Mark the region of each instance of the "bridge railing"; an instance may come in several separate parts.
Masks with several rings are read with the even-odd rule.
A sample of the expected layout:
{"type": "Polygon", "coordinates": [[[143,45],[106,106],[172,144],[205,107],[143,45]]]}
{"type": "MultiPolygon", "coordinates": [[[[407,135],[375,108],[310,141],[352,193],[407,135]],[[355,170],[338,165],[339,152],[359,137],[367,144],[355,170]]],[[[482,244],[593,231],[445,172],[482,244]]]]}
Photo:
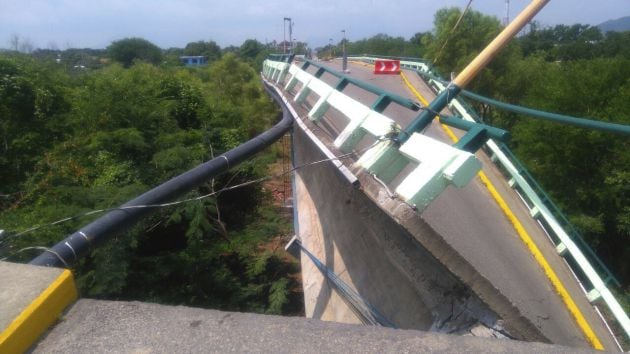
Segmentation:
{"type": "Polygon", "coordinates": [[[300,65],[295,64],[287,66],[274,60],[266,60],[263,65],[263,73],[271,80],[284,85],[284,90],[289,92],[296,91],[293,100],[299,104],[305,102],[308,96],[315,94],[314,103],[308,114],[309,120],[315,123],[320,122],[330,107],[334,108],[344,116],[346,120],[344,129],[334,138],[334,146],[342,152],[346,153],[354,151],[366,137],[375,142],[357,159],[357,164],[379,179],[384,185],[392,185],[394,180],[410,165],[418,165],[393,187],[400,198],[421,211],[450,184],[461,187],[467,184],[476,174],[481,167],[480,163],[473,154],[417,133],[400,146],[389,138],[397,136],[401,129],[393,120],[381,114],[391,102],[415,111],[419,110],[419,105],[411,100],[385,91],[375,86],[330,69],[314,61],[306,60],[300,65]],[[344,94],[343,90],[350,84],[375,95],[376,99],[369,107],[344,94]],[[325,74],[332,75],[338,81],[331,86],[320,78],[325,74]],[[316,68],[314,74],[306,70],[316,68]]]}
{"type": "MultiPolygon", "coordinates": [[[[620,304],[607,286],[611,282],[618,286],[621,284],[595,253],[533,177],[505,144],[496,142],[491,139],[486,142],[485,148],[492,160],[507,177],[509,185],[517,192],[530,212],[531,217],[536,220],[547,235],[559,254],[564,258],[591,303],[601,299],[605,302],[608,308],[629,339],[630,337],[630,320],[620,304]],[[603,279],[598,273],[604,274],[603,279]]],[[[400,60],[401,67],[416,71],[427,84],[438,93],[446,88],[445,82],[434,74],[426,63],[415,60],[400,60]]],[[[457,98],[451,101],[449,108],[467,121],[476,122],[481,121],[474,109],[462,99],[457,98]]],[[[360,56],[348,58],[369,63],[373,63],[376,58],[360,56]]]]}

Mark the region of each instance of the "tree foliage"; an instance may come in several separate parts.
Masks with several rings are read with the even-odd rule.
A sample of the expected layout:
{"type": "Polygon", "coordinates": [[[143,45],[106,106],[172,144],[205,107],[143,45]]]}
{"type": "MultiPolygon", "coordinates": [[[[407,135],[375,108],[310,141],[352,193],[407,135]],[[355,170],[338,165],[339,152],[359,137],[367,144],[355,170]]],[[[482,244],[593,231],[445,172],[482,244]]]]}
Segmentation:
{"type": "MultiPolygon", "coordinates": [[[[0,56],[0,177],[3,182],[0,192],[0,229],[7,230],[0,237],[0,258],[11,254],[12,260],[29,260],[34,254],[27,252],[13,254],[27,246],[51,246],[90,220],[82,218],[14,237],[16,231],[92,210],[114,207],[175,176],[236,146],[265,129],[277,117],[277,108],[263,90],[259,79],[252,67],[233,54],[228,54],[211,65],[193,70],[169,66],[154,66],[147,62],[127,61],[124,66],[116,63],[78,75],[68,75],[63,65],[50,65],[19,56],[0,56]]],[[[288,276],[297,271],[296,265],[267,245],[288,234],[290,224],[278,215],[260,184],[253,184],[218,196],[159,210],[131,230],[119,235],[77,265],[74,271],[82,294],[89,297],[143,300],[245,311],[278,313],[297,310],[301,296],[292,290],[297,284],[288,276]]],[[[243,166],[192,191],[186,197],[205,195],[224,186],[250,181],[267,174],[268,157],[247,162],[243,166]]]]}
{"type": "Polygon", "coordinates": [[[162,59],[162,50],[154,44],[142,38],[126,38],[112,42],[107,48],[107,52],[112,59],[120,63],[125,67],[130,67],[136,60],[145,61],[156,65],[160,63],[162,59]]]}
{"type": "Polygon", "coordinates": [[[221,55],[221,49],[215,41],[209,40],[211,41],[201,41],[191,42],[186,45],[183,51],[183,55],[196,56],[203,56],[207,57],[209,63],[220,59],[221,55]]]}
{"type": "MultiPolygon", "coordinates": [[[[393,37],[381,33],[367,39],[359,40],[355,42],[349,42],[347,45],[347,51],[350,53],[378,53],[382,55],[401,55],[404,51],[406,44],[405,38],[399,37],[393,37]]],[[[341,53],[341,48],[339,48],[339,53],[341,53]]]]}

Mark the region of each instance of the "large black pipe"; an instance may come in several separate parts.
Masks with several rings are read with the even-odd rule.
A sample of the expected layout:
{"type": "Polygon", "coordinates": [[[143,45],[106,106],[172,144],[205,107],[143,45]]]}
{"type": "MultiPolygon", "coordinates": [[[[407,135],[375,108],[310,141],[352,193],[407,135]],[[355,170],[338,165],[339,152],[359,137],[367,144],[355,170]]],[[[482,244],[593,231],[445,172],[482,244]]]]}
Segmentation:
{"type": "MultiPolygon", "coordinates": [[[[274,89],[264,83],[265,89],[282,108],[282,120],[270,129],[237,147],[178,176],[156,187],[134,199],[122,205],[121,208],[137,205],[147,205],[164,203],[182,195],[255,155],[282,137],[292,126],[293,118],[285,105],[274,89]]],[[[154,208],[133,208],[122,210],[114,210],[101,217],[72,234],[32,260],[29,264],[45,266],[61,267],[71,265],[111,237],[132,226],[149,213],[155,210],[154,208]]]]}

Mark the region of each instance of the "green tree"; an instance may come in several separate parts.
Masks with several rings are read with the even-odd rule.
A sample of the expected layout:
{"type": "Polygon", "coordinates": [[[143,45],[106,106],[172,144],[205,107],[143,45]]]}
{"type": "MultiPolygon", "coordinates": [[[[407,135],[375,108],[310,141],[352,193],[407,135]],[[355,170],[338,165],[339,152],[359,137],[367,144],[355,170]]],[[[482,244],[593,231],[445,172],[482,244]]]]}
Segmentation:
{"type": "Polygon", "coordinates": [[[240,46],[239,51],[239,56],[242,58],[251,60],[255,59],[258,55],[264,48],[263,44],[254,39],[248,39],[240,46]]]}
{"type": "Polygon", "coordinates": [[[62,122],[64,113],[68,111],[68,105],[64,95],[65,85],[72,80],[54,65],[40,65],[31,59],[20,55],[9,57],[0,57],[0,178],[3,182],[2,190],[6,193],[12,191],[12,186],[25,178],[43,152],[48,148],[50,143],[62,138],[66,134],[62,122]]]}
{"type": "Polygon", "coordinates": [[[207,57],[209,63],[220,59],[221,55],[221,49],[217,43],[213,41],[197,41],[188,43],[184,49],[183,54],[193,56],[203,56],[207,57]]]}
{"type": "MultiPolygon", "coordinates": [[[[34,254],[26,252],[14,253],[28,246],[50,246],[91,219],[80,218],[15,237],[15,231],[91,210],[114,207],[156,185],[238,145],[267,126],[276,117],[277,109],[263,92],[259,78],[251,65],[232,54],[206,67],[193,71],[178,67],[157,67],[143,62],[127,68],[114,64],[70,78],[23,56],[10,57],[0,56],[1,136],[7,147],[1,156],[2,194],[18,191],[23,192],[9,202],[0,204],[0,224],[5,231],[0,239],[0,258],[10,255],[13,261],[28,261],[34,254]],[[22,158],[29,163],[14,164],[22,158]]],[[[264,245],[279,236],[289,234],[290,223],[278,216],[259,183],[223,193],[217,198],[208,197],[196,202],[158,210],[131,230],[119,235],[79,263],[74,269],[81,292],[91,297],[141,300],[238,310],[277,313],[286,311],[300,301],[300,295],[289,290],[297,285],[288,275],[297,271],[295,264],[264,245]]],[[[246,182],[267,174],[269,157],[247,162],[240,168],[190,192],[187,197],[206,195],[228,184],[246,182]]]]}
{"type": "MultiPolygon", "coordinates": [[[[403,37],[393,37],[381,33],[369,38],[353,42],[349,42],[347,45],[347,49],[348,53],[355,53],[357,54],[362,53],[392,56],[400,56],[404,54],[407,43],[403,37]]],[[[335,50],[340,52],[340,43],[335,50]]]]}
{"type": "Polygon", "coordinates": [[[114,60],[120,63],[125,67],[129,67],[137,60],[145,61],[156,65],[162,62],[162,53],[161,49],[152,43],[142,38],[126,38],[112,42],[107,48],[108,55],[114,60]]]}
{"type": "Polygon", "coordinates": [[[630,58],[630,31],[620,32],[614,32],[610,31],[612,32],[607,32],[604,39],[599,46],[603,57],[613,57],[630,58]]]}
{"type": "MultiPolygon", "coordinates": [[[[437,11],[434,18],[434,32],[427,34],[422,38],[422,42],[426,48],[426,57],[433,62],[435,68],[447,78],[459,72],[492,41],[501,30],[500,21],[495,17],[485,15],[475,10],[467,11],[462,17],[462,11],[458,8],[445,8],[437,11]]],[[[499,82],[501,77],[506,77],[511,64],[521,58],[520,48],[515,44],[509,44],[491,61],[489,65],[477,75],[467,88],[480,93],[488,95],[499,90],[499,82]]],[[[484,118],[492,115],[492,107],[475,103],[474,106],[484,118]]]]}
{"type": "Polygon", "coordinates": [[[439,9],[434,16],[434,34],[425,36],[424,41],[427,48],[427,58],[431,59],[441,72],[446,73],[462,70],[466,64],[488,44],[499,32],[501,27],[498,19],[492,16],[488,16],[473,10],[469,11],[460,19],[462,12],[458,7],[439,9]]]}
{"type": "Polygon", "coordinates": [[[555,61],[559,61],[583,59],[589,59],[599,57],[603,54],[601,41],[605,38],[597,27],[593,27],[586,25],[576,24],[571,26],[563,25],[558,25],[548,28],[538,29],[535,25],[530,32],[517,40],[523,49],[523,55],[529,55],[537,53],[544,54],[546,60],[555,61]]]}

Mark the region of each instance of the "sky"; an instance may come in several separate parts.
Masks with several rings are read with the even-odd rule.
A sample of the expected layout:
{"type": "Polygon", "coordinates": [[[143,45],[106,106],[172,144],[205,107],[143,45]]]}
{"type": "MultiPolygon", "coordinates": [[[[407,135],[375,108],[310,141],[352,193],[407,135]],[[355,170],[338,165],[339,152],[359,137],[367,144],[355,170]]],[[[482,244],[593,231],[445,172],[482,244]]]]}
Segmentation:
{"type": "MultiPolygon", "coordinates": [[[[414,33],[432,30],[433,15],[440,8],[452,6],[465,7],[469,0],[317,0],[312,1],[292,0],[204,0],[90,0],[0,0],[0,48],[9,48],[11,38],[15,35],[30,42],[37,48],[61,49],[74,48],[104,48],[115,40],[127,37],[142,37],[163,48],[183,47],[189,42],[201,40],[213,40],[223,47],[231,45],[238,46],[247,39],[256,39],[263,43],[283,40],[283,17],[291,17],[294,23],[292,37],[313,47],[326,45],[331,37],[336,44],[342,37],[341,30],[345,30],[348,39],[355,40],[369,37],[379,33],[410,38],[414,33]]],[[[596,25],[605,21],[630,15],[630,0],[551,0],[535,19],[543,25],[571,24],[578,23],[596,25]]],[[[473,9],[501,19],[505,16],[505,0],[476,0],[472,4],[473,9]]],[[[528,4],[530,0],[510,0],[510,17],[514,17],[528,4]]]]}

